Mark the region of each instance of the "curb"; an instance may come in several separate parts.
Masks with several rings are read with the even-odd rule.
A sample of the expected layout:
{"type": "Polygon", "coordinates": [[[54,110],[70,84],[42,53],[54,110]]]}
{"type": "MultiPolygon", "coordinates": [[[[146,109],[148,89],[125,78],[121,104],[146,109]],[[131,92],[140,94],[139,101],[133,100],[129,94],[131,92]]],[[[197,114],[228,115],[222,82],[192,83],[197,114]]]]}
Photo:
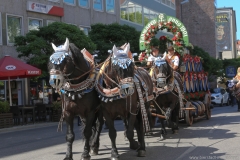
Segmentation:
{"type": "Polygon", "coordinates": [[[46,123],[41,123],[37,124],[39,123],[25,125],[21,126],[22,125],[16,126],[14,126],[10,128],[4,128],[0,129],[0,134],[12,132],[19,131],[21,131],[30,129],[39,128],[53,126],[57,126],[58,124],[58,122],[44,122],[46,123]]]}

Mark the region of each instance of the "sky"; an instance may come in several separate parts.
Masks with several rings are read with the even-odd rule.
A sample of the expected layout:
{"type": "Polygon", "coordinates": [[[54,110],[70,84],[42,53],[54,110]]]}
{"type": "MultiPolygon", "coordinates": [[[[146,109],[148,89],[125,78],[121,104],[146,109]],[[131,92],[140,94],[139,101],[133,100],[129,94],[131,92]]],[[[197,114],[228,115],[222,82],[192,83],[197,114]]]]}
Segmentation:
{"type": "Polygon", "coordinates": [[[240,1],[238,0],[216,0],[217,4],[217,8],[222,8],[226,7],[227,8],[232,7],[233,9],[234,11],[235,9],[236,18],[237,34],[236,32],[237,36],[236,39],[240,39],[240,7],[239,3],[240,1]]]}

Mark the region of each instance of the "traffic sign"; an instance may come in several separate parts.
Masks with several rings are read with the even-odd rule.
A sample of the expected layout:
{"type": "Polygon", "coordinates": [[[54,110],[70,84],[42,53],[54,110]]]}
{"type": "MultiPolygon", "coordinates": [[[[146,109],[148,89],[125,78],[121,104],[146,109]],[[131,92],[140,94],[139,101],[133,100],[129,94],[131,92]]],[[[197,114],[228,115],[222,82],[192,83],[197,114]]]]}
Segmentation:
{"type": "Polygon", "coordinates": [[[226,77],[232,77],[236,76],[236,67],[232,66],[227,66],[225,70],[226,70],[226,77]]]}

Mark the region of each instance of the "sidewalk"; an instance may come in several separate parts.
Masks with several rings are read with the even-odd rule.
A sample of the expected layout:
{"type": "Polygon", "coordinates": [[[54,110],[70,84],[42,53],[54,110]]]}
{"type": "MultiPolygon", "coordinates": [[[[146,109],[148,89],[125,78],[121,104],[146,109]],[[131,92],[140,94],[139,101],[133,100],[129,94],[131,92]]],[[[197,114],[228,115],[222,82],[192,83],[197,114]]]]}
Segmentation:
{"type": "Polygon", "coordinates": [[[56,126],[56,127],[58,126],[58,122],[43,122],[41,123],[29,124],[25,125],[21,125],[15,126],[8,128],[4,128],[0,129],[0,134],[5,133],[17,131],[27,130],[30,129],[39,128],[52,126],[56,126]]]}

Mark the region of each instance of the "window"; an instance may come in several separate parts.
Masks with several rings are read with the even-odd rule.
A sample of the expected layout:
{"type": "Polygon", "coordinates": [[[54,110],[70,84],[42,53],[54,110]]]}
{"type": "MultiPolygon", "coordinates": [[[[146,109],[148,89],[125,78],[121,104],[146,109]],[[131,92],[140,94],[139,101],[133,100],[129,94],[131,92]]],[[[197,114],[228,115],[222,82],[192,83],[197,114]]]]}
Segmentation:
{"type": "Polygon", "coordinates": [[[22,17],[10,15],[7,15],[7,42],[9,44],[13,44],[14,42],[14,38],[17,36],[23,35],[22,17]]]}
{"type": "Polygon", "coordinates": [[[47,26],[54,22],[56,21],[48,20],[47,21],[47,26]]]}
{"type": "Polygon", "coordinates": [[[173,9],[175,9],[175,0],[162,0],[162,4],[163,4],[173,9]]]}
{"type": "Polygon", "coordinates": [[[79,6],[87,8],[89,8],[89,0],[78,0],[79,4],[79,6]]]}
{"type": "Polygon", "coordinates": [[[75,0],[63,0],[63,2],[68,4],[75,5],[75,0]]]}
{"type": "Polygon", "coordinates": [[[79,26],[80,30],[82,30],[85,34],[85,35],[89,36],[88,35],[90,28],[90,27],[79,26]]]}
{"type": "Polygon", "coordinates": [[[2,44],[2,19],[1,15],[2,15],[0,11],[0,44],[2,44]]]}
{"type": "Polygon", "coordinates": [[[42,23],[43,25],[42,20],[38,19],[29,18],[28,23],[28,28],[29,32],[31,30],[39,30],[39,27],[42,27],[42,23]]]}
{"type": "Polygon", "coordinates": [[[59,0],[49,0],[47,1],[58,2],[59,4],[59,0]]]}
{"type": "Polygon", "coordinates": [[[142,6],[135,4],[131,2],[129,2],[127,3],[125,5],[125,3],[121,5],[121,18],[132,22],[137,23],[142,25],[142,6]]]}
{"type": "Polygon", "coordinates": [[[144,25],[147,25],[147,23],[156,18],[158,18],[156,17],[160,14],[156,12],[146,8],[143,8],[144,15],[143,13],[144,17],[144,25]]]}
{"type": "Polygon", "coordinates": [[[93,0],[93,7],[94,9],[99,11],[103,11],[103,1],[101,0],[93,0]]]}
{"type": "Polygon", "coordinates": [[[128,14],[127,10],[128,4],[126,3],[122,3],[121,6],[120,10],[121,14],[120,17],[121,15],[121,19],[129,20],[128,19],[128,14]]]}
{"type": "Polygon", "coordinates": [[[106,0],[106,12],[111,13],[115,13],[115,0],[106,0]]]}

